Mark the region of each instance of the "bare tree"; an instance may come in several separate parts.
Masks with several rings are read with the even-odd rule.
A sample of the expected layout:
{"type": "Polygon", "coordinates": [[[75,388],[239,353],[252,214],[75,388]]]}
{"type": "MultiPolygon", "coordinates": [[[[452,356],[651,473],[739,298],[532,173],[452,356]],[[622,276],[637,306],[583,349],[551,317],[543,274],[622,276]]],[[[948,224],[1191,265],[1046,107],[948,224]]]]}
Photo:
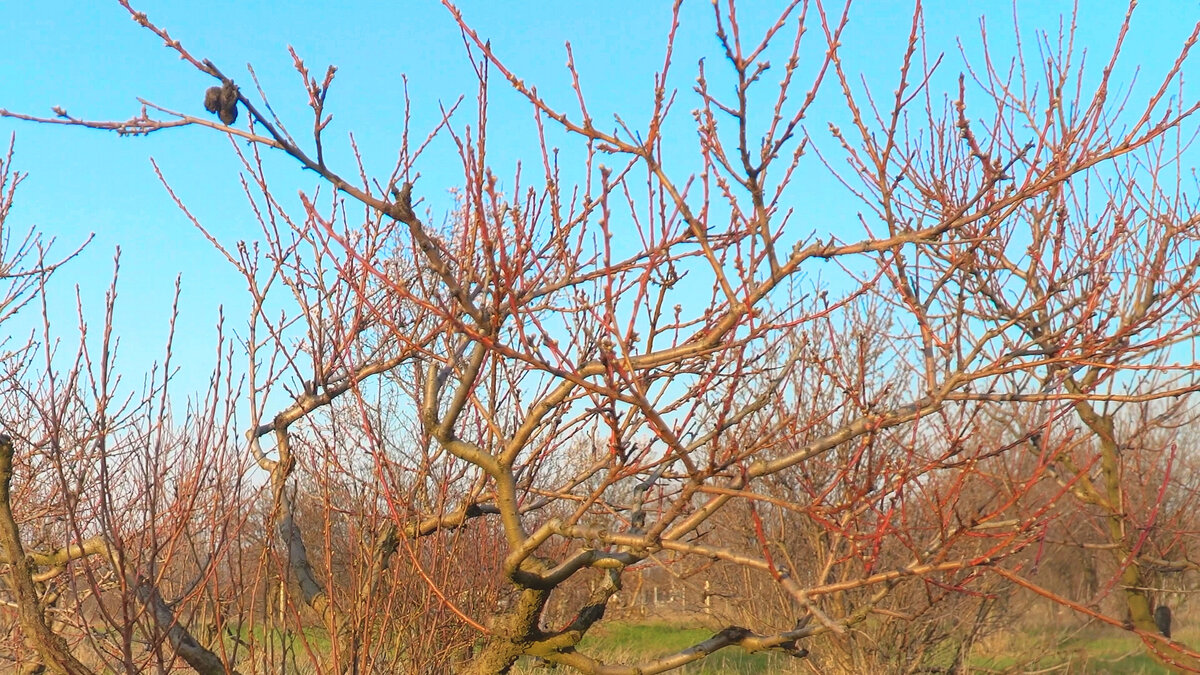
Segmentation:
{"type": "Polygon", "coordinates": [[[1143,100],[1112,79],[1130,17],[1100,69],[1084,68],[1070,38],[1038,37],[1040,60],[966,62],[946,97],[934,89],[948,66],[926,50],[922,7],[916,6],[895,85],[886,96],[861,85],[843,63],[848,13],[793,1],[759,36],[746,35],[733,2],[713,8],[721,61],[701,62],[691,91],[679,91],[672,57],[681,9],[676,2],[644,123],[598,116],[567,50],[576,106],[559,108],[519,77],[447,0],[479,79],[473,115],[452,106],[419,143],[405,138],[390,174],[371,177],[362,160],[345,170],[325,160],[327,100],[335,69],[316,75],[293,53],[312,110],[311,139],[299,140],[272,110],[258,80],[234,78],[121,0],[133,18],[214,83],[203,103],[218,119],[150,104],[126,122],[0,112],[2,116],[137,135],[194,125],[228,136],[243,167],[242,182],[263,236],[255,245],[209,239],[248,284],[252,309],[240,334],[246,373],[234,376],[232,345],[222,347],[211,394],[175,422],[162,374],[140,398],[118,400],[106,329],[98,359],[86,339],[65,377],[48,358],[40,378],[16,375],[8,457],[37,453],[15,489],[35,490],[34,475],[52,475],[48,494],[5,500],[0,519],[13,601],[36,662],[56,670],[164,668],[180,659],[200,672],[261,671],[303,662],[331,672],[455,668],[466,673],[508,672],[523,655],[598,674],[665,672],[725,649],[768,650],[851,669],[920,662],[935,641],[954,639],[950,667],[960,669],[1002,589],[1021,588],[1113,626],[1125,618],[1096,608],[1113,589],[1150,654],[1169,665],[1198,670],[1200,654],[1157,631],[1144,570],[1190,567],[1188,548],[1160,528],[1195,497],[1165,488],[1177,479],[1171,440],[1154,433],[1199,386],[1193,366],[1178,360],[1199,329],[1196,203],[1183,187],[1194,105],[1183,98],[1182,69],[1200,26],[1143,100]],[[695,562],[730,582],[724,592],[776,608],[749,627],[732,620],[696,646],[636,663],[610,664],[579,646],[636,571],[695,562]],[[1029,573],[1057,517],[1082,505],[1100,529],[1111,575],[1082,603],[1048,589],[1029,573]],[[498,85],[521,95],[537,120],[536,179],[518,167],[504,188],[488,158],[489,94],[498,85]],[[862,206],[859,222],[830,233],[810,220],[795,178],[808,165],[830,172],[862,206]],[[463,186],[440,228],[421,208],[418,170],[440,136],[457,152],[463,186]],[[318,178],[290,213],[263,162],[268,153],[285,155],[318,178]],[[693,102],[698,172],[679,172],[665,142],[685,98],[693,102]],[[857,638],[905,622],[921,622],[919,637],[868,653],[857,638]],[[824,136],[804,126],[819,96],[839,101],[844,115],[824,136]],[[970,596],[971,630],[950,636],[943,611],[970,596]],[[577,141],[583,165],[563,169],[550,137],[577,141]],[[45,620],[48,596],[73,604],[73,619],[45,620]],[[46,554],[22,553],[31,536],[47,542],[46,554]]]}

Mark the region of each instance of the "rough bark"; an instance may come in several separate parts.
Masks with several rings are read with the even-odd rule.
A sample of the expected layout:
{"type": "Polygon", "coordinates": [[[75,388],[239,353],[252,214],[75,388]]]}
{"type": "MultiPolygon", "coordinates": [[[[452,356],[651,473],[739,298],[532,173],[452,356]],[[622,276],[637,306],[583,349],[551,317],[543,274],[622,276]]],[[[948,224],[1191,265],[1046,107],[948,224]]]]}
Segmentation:
{"type": "Polygon", "coordinates": [[[14,597],[20,626],[28,643],[36,652],[46,667],[53,671],[72,675],[92,672],[72,655],[64,639],[49,629],[41,608],[40,599],[33,582],[34,562],[25,553],[16,521],[12,512],[10,487],[13,470],[14,445],[10,436],[0,434],[0,547],[6,560],[10,561],[7,578],[14,597]]]}
{"type": "Polygon", "coordinates": [[[229,670],[217,655],[203,646],[178,622],[177,618],[153,584],[144,579],[135,579],[134,590],[137,600],[151,613],[159,627],[165,631],[167,640],[178,655],[200,675],[223,675],[230,673],[237,675],[237,671],[229,670]]]}
{"type": "Polygon", "coordinates": [[[528,647],[541,636],[538,624],[542,611],[550,594],[548,590],[526,589],[519,594],[513,607],[495,620],[491,627],[493,634],[484,640],[483,645],[462,671],[462,675],[492,675],[509,673],[519,657],[527,652],[528,647]]]}

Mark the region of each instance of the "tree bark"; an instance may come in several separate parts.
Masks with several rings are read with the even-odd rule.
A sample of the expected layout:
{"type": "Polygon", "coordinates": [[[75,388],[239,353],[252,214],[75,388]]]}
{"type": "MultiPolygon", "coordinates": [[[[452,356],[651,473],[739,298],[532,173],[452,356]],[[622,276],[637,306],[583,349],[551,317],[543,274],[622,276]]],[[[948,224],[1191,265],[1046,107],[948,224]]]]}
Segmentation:
{"type": "Polygon", "coordinates": [[[53,671],[70,675],[91,674],[90,670],[72,655],[64,639],[49,629],[41,608],[40,599],[33,581],[33,561],[25,554],[18,527],[11,509],[11,494],[10,487],[13,470],[14,445],[10,436],[0,434],[0,549],[9,564],[8,582],[14,596],[20,626],[28,643],[36,652],[47,668],[53,671]]]}

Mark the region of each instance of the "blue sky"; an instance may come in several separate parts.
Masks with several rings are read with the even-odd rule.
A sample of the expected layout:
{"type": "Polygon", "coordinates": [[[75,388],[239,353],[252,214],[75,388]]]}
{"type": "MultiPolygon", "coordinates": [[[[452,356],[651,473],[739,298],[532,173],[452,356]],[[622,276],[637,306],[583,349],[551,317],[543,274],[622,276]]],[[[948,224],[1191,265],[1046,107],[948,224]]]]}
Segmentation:
{"type": "MultiPolygon", "coordinates": [[[[95,242],[55,280],[52,316],[55,330],[69,339],[75,328],[73,287],[78,283],[87,314],[98,318],[117,245],[123,250],[118,317],[123,363],[133,379],[160,355],[176,275],[182,275],[183,296],[178,327],[183,382],[201,386],[210,368],[218,305],[224,304],[229,327],[244,325],[245,285],[175,207],[153,174],[149,159],[155,157],[176,190],[212,232],[228,244],[260,235],[237,182],[237,165],[225,136],[193,128],[138,138],[0,119],[0,137],[16,131],[16,167],[28,173],[7,226],[19,231],[33,224],[65,250],[95,233],[95,242]]],[[[276,107],[298,137],[311,123],[303,106],[304,96],[286,49],[291,44],[317,74],[330,62],[340,68],[328,104],[336,119],[326,136],[343,173],[356,174],[347,160],[347,133],[353,130],[371,168],[383,173],[394,160],[402,127],[401,73],[409,76],[414,135],[421,135],[437,121],[439,104],[474,95],[475,85],[456,24],[435,0],[391,2],[169,2],[145,0],[134,4],[200,57],[208,57],[239,82],[248,82],[244,64],[252,63],[276,107]]],[[[6,2],[0,12],[0,108],[41,115],[58,104],[80,118],[125,119],[138,111],[138,95],[169,108],[202,113],[203,90],[212,82],[179,60],[155,36],[137,26],[116,2],[64,0],[56,3],[6,2]]],[[[552,100],[571,108],[563,42],[571,41],[595,118],[604,120],[612,110],[643,121],[654,72],[660,65],[670,11],[668,2],[461,1],[466,18],[517,74],[552,100]]],[[[877,92],[891,94],[911,14],[910,3],[877,1],[856,3],[843,47],[849,68],[862,74],[877,92]]],[[[1142,65],[1153,79],[1171,63],[1200,13],[1197,2],[1147,2],[1137,12],[1117,80],[1127,82],[1142,65]]],[[[942,0],[925,4],[931,52],[949,51],[943,82],[952,82],[962,67],[954,39],[961,37],[969,50],[977,50],[980,14],[986,14],[990,33],[1002,50],[1012,47],[1012,5],[1006,2],[965,3],[942,0]]],[[[720,60],[709,1],[687,2],[677,45],[673,85],[682,91],[677,120],[685,123],[695,100],[688,96],[700,56],[717,69],[720,60]]],[[[492,155],[501,176],[509,175],[516,160],[537,161],[528,108],[494,81],[492,155]]],[[[436,216],[447,208],[459,167],[447,145],[424,156],[420,191],[436,216]]],[[[1078,40],[1105,59],[1126,6],[1108,1],[1083,3],[1078,40]]],[[[808,194],[824,197],[804,207],[810,215],[796,235],[833,228],[855,205],[829,196],[834,184],[814,173],[808,194]]],[[[1025,2],[1017,6],[1027,50],[1036,28],[1057,32],[1060,14],[1072,11],[1067,2],[1025,2]]],[[[772,19],[782,2],[742,2],[743,30],[749,35],[772,19]]],[[[283,195],[314,188],[315,177],[278,162],[275,183],[283,195]]],[[[808,123],[815,133],[840,114],[837,92],[830,88],[808,123]]],[[[682,131],[679,162],[686,164],[693,137],[682,131]]],[[[28,311],[17,327],[31,326],[36,318],[28,311]]]]}

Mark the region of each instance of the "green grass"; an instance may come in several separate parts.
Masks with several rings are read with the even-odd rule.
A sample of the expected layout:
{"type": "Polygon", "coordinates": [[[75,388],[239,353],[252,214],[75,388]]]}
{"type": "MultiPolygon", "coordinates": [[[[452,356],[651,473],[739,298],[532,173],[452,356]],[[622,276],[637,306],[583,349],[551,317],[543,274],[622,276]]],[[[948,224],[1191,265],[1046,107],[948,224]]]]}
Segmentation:
{"type": "MultiPolygon", "coordinates": [[[[1082,631],[1056,645],[1054,635],[1029,629],[998,636],[973,650],[970,662],[972,671],[978,674],[1021,673],[1042,671],[1088,675],[1126,674],[1131,675],[1167,675],[1173,671],[1157,663],[1146,653],[1141,641],[1135,636],[1117,629],[1094,628],[1082,631]]],[[[654,622],[611,622],[596,627],[585,638],[578,649],[583,653],[611,664],[635,665],[658,656],[668,655],[712,637],[714,631],[694,625],[654,622]]],[[[802,661],[781,654],[767,653],[749,654],[737,648],[726,648],[700,662],[672,672],[690,675],[749,675],[757,673],[775,673],[789,675],[805,672],[802,661]]],[[[523,660],[516,671],[523,675],[560,672],[540,669],[529,660],[523,660]]],[[[1200,630],[1186,630],[1175,637],[1181,642],[1194,645],[1200,643],[1200,630]]]]}
{"type": "MultiPolygon", "coordinates": [[[[1025,672],[1054,669],[1058,672],[1086,675],[1104,675],[1112,673],[1135,675],[1168,675],[1174,671],[1158,663],[1147,653],[1141,640],[1134,635],[1114,628],[1106,629],[1087,630],[1057,645],[1050,645],[1048,638],[1033,631],[1024,631],[1010,636],[997,647],[975,649],[971,661],[972,667],[983,673],[1025,672]]],[[[1182,643],[1195,645],[1200,638],[1200,632],[1188,630],[1174,637],[1182,643]]]]}
{"type": "MultiPolygon", "coordinates": [[[[675,653],[712,637],[714,630],[688,625],[677,625],[664,622],[633,623],[629,622],[609,622],[595,628],[589,632],[579,646],[579,652],[612,664],[636,665],[650,659],[675,653]]],[[[799,672],[797,660],[784,654],[770,653],[748,653],[737,647],[723,649],[701,661],[671,672],[689,675],[748,675],[760,673],[785,673],[799,672]]],[[[533,674],[541,672],[528,661],[524,661],[519,672],[533,674]]]]}
{"type": "MultiPolygon", "coordinates": [[[[278,646],[288,643],[295,649],[304,651],[306,641],[309,648],[321,653],[327,653],[330,648],[330,640],[326,631],[320,627],[307,627],[303,629],[303,636],[295,631],[291,630],[283,630],[273,627],[267,628],[260,624],[254,626],[253,631],[246,625],[240,626],[238,631],[240,639],[245,642],[251,642],[260,647],[270,644],[278,646]]],[[[223,636],[227,649],[232,649],[234,641],[226,632],[223,636]]]]}
{"type": "MultiPolygon", "coordinates": [[[[1042,671],[1089,675],[1125,674],[1134,675],[1166,675],[1174,671],[1154,662],[1136,636],[1114,628],[1086,628],[1063,640],[1050,630],[1040,631],[1034,627],[990,637],[972,650],[970,661],[971,671],[978,674],[1021,673],[1042,671]]],[[[713,636],[714,631],[694,623],[660,621],[614,621],[603,623],[589,632],[579,647],[580,652],[609,664],[634,665],[688,648],[713,636]]],[[[778,653],[748,653],[735,646],[719,651],[705,659],[672,672],[687,675],[749,675],[757,673],[792,675],[806,672],[803,661],[778,653]]],[[[243,638],[253,637],[260,646],[269,641],[279,647],[282,640],[291,638],[298,662],[307,662],[307,656],[298,635],[286,635],[257,626],[252,636],[244,629],[243,638]]],[[[319,629],[305,629],[305,636],[318,654],[327,653],[330,639],[319,629]]],[[[530,659],[522,659],[515,672],[525,675],[574,672],[569,669],[546,670],[539,667],[530,659]]],[[[1200,629],[1183,629],[1175,638],[1186,644],[1200,645],[1200,629]]],[[[820,651],[820,641],[816,639],[811,647],[820,651]]]]}

